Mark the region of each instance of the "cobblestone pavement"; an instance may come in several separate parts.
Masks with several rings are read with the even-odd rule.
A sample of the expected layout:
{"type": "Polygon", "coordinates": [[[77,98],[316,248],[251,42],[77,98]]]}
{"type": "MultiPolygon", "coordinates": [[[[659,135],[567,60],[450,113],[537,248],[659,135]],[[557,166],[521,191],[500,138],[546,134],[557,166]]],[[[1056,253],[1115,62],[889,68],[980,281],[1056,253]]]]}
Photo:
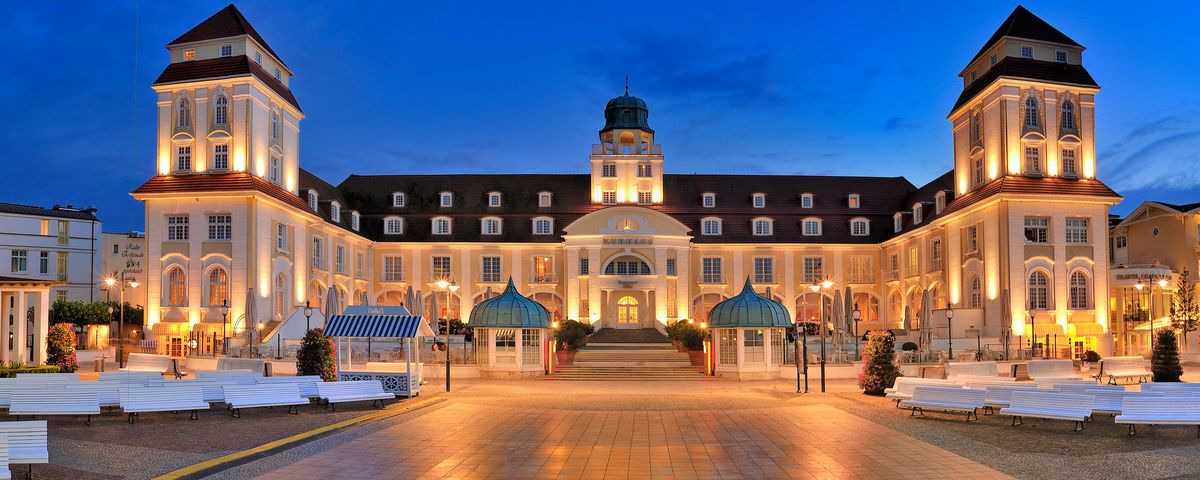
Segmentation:
{"type": "Polygon", "coordinates": [[[461,382],[444,404],[326,438],[222,473],[219,478],[309,479],[314,478],[918,478],[1008,478],[1004,474],[956,454],[807,397],[797,398],[786,382],[583,382],[573,383],[527,380],[507,382],[461,382]]]}

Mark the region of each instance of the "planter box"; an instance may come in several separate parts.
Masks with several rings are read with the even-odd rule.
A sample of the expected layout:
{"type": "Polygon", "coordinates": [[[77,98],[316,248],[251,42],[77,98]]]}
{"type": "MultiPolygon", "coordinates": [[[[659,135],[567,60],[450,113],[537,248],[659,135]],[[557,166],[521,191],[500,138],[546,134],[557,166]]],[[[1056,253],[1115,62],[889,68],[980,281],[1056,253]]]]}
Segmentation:
{"type": "Polygon", "coordinates": [[[573,365],[574,360],[577,352],[573,350],[559,350],[555,352],[555,359],[556,365],[573,365]]]}
{"type": "Polygon", "coordinates": [[[691,365],[696,366],[702,367],[706,365],[706,352],[702,351],[690,350],[687,351],[691,365]]]}
{"type": "Polygon", "coordinates": [[[681,341],[675,340],[671,342],[674,345],[678,352],[686,352],[687,350],[686,348],[681,341]]]}

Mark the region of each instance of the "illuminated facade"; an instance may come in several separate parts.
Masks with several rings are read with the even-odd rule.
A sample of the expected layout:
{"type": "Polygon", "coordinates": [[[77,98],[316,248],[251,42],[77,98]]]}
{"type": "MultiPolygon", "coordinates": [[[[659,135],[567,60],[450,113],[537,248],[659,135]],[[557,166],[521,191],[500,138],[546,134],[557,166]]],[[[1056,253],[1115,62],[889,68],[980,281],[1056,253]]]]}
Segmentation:
{"type": "Polygon", "coordinates": [[[586,320],[605,328],[660,328],[678,319],[703,318],[714,304],[735,294],[746,278],[802,319],[817,318],[821,298],[808,287],[824,279],[853,290],[853,301],[863,313],[860,330],[904,327],[905,311],[920,312],[921,291],[930,290],[938,311],[931,320],[940,338],[946,335],[942,310],[950,303],[955,310],[954,336],[1000,337],[1026,335],[1028,303],[1037,306],[1035,331],[1108,351],[1106,210],[1120,198],[1096,178],[1092,114],[1097,86],[1082,66],[1083,47],[1019,6],[961,74],[965,89],[949,116],[954,132],[954,169],[920,188],[901,177],[845,177],[664,174],[664,151],[650,125],[647,103],[627,93],[608,102],[597,144],[590,146],[589,173],[560,175],[352,175],[335,187],[299,168],[297,141],[302,112],[287,87],[291,73],[232,5],[168,45],[172,61],[154,86],[160,97],[158,173],[133,194],[146,203],[148,322],[165,345],[181,344],[187,331],[220,332],[220,306],[227,298],[233,320],[251,307],[267,328],[308,301],[317,306],[334,287],[353,303],[405,304],[408,287],[430,294],[437,280],[453,280],[460,288],[448,306],[439,292],[439,316],[466,317],[457,304],[474,305],[512,277],[522,293],[544,304],[556,317],[586,320]],[[1070,296],[1068,278],[1086,278],[1084,299],[1070,296]]]}

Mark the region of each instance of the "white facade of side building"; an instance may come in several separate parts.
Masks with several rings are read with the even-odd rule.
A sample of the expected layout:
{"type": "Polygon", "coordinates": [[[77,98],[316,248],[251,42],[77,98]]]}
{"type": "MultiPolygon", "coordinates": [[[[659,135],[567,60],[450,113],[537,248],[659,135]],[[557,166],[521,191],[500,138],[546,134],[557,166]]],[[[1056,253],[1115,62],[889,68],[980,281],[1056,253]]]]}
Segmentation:
{"type": "Polygon", "coordinates": [[[126,233],[103,233],[100,254],[100,267],[101,277],[99,281],[99,287],[109,301],[118,302],[121,294],[119,283],[123,278],[125,283],[124,294],[125,301],[134,306],[145,306],[146,293],[145,268],[145,234],[140,232],[130,232],[126,233]],[[117,282],[117,286],[109,288],[104,281],[110,277],[117,282]],[[137,286],[132,285],[136,282],[137,286]]]}
{"type": "Polygon", "coordinates": [[[59,284],[51,289],[52,300],[91,301],[99,300],[97,285],[100,270],[101,222],[89,211],[60,207],[48,209],[7,204],[0,204],[0,258],[5,262],[0,268],[0,276],[34,280],[53,281],[59,284]]]}
{"type": "MultiPolygon", "coordinates": [[[[852,288],[867,313],[860,329],[902,328],[906,310],[918,311],[922,290],[932,290],[937,312],[930,320],[938,337],[948,337],[942,310],[950,303],[956,311],[953,337],[1013,338],[1054,334],[1061,345],[1108,352],[1111,348],[1107,310],[1106,210],[1120,198],[1096,179],[1093,117],[1095,86],[1000,76],[956,106],[949,116],[954,132],[954,169],[948,191],[954,198],[911,205],[896,213],[896,234],[878,244],[697,242],[698,229],[650,207],[664,203],[662,150],[648,128],[601,132],[601,144],[591,147],[589,196],[597,209],[553,230],[564,230],[563,242],[490,242],[485,234],[472,241],[373,241],[355,228],[336,224],[328,210],[305,208],[299,185],[298,125],[304,113],[261,79],[251,75],[232,78],[207,78],[155,84],[159,99],[157,176],[133,194],[146,205],[147,330],[178,355],[189,333],[200,337],[200,350],[225,327],[220,307],[228,300],[232,335],[247,327],[246,312],[267,325],[288,317],[306,301],[319,305],[327,288],[337,288],[350,303],[398,304],[408,286],[429,294],[439,279],[456,281],[463,304],[477,304],[489,288],[498,292],[509,275],[521,290],[564,318],[586,319],[603,327],[654,327],[703,315],[716,301],[735,295],[746,277],[755,274],[755,258],[771,258],[774,274],[758,284],[798,317],[807,320],[819,303],[805,275],[805,258],[821,258],[821,277],[852,288]],[[606,275],[604,266],[623,256],[645,261],[652,274],[606,275]],[[502,276],[496,280],[480,278],[484,257],[500,257],[502,276]],[[247,176],[247,188],[204,187],[207,177],[233,181],[247,176]],[[229,105],[229,121],[218,125],[210,108],[220,98],[229,105]],[[1045,220],[1044,239],[1027,240],[1027,223],[1045,220]],[[450,272],[434,275],[434,258],[449,258],[450,272]],[[721,259],[716,276],[704,276],[705,259],[721,259]],[[851,271],[856,256],[870,259],[868,271],[851,271]],[[226,146],[227,163],[215,166],[215,147],[226,146]],[[396,272],[384,272],[385,258],[402,259],[396,272]],[[641,164],[653,168],[654,176],[634,174],[641,164]],[[185,163],[180,148],[189,148],[185,163]]],[[[185,62],[184,50],[200,62],[215,57],[216,46],[233,43],[233,52],[261,53],[264,47],[248,35],[170,46],[172,63],[185,62]]],[[[987,49],[962,72],[965,91],[1000,58],[1024,56],[1025,41],[1006,37],[987,49]]],[[[1082,46],[1033,42],[1040,53],[1062,51],[1063,66],[1081,66],[1082,46]]],[[[287,86],[291,72],[283,72],[279,80],[287,86]]]]}

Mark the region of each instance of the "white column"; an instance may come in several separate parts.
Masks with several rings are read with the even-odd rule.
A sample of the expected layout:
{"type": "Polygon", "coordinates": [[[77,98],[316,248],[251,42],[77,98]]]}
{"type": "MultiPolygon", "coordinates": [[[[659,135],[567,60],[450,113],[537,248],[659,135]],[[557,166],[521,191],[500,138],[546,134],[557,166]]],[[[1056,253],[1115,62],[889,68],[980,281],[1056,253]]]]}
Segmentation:
{"type": "Polygon", "coordinates": [[[654,260],[656,276],[654,290],[654,307],[656,328],[665,328],[666,324],[667,310],[666,310],[668,294],[667,289],[668,282],[666,275],[667,252],[665,247],[656,247],[654,260]]]}
{"type": "Polygon", "coordinates": [[[578,273],[579,257],[579,251],[578,247],[566,247],[566,265],[562,266],[565,273],[565,279],[566,291],[564,300],[566,311],[566,318],[571,319],[579,319],[579,277],[578,273]],[[576,275],[569,272],[574,269],[576,270],[576,275]]]}
{"type": "MultiPolygon", "coordinates": [[[[8,325],[10,316],[16,314],[10,306],[10,296],[16,294],[13,292],[0,292],[0,302],[3,302],[0,306],[0,313],[3,317],[0,317],[0,342],[2,342],[6,342],[10,330],[8,325]]],[[[2,348],[0,348],[0,360],[7,362],[12,361],[11,353],[6,343],[4,343],[2,348]]]]}
{"type": "Polygon", "coordinates": [[[784,252],[782,268],[783,274],[783,291],[784,307],[788,310],[790,318],[795,319],[797,313],[795,309],[796,304],[795,299],[796,291],[794,253],[791,249],[784,252]]]}
{"type": "Polygon", "coordinates": [[[14,352],[13,359],[28,363],[32,363],[32,359],[26,357],[26,340],[27,330],[25,316],[27,299],[25,290],[18,290],[15,292],[16,298],[13,318],[15,319],[13,328],[14,342],[14,352]]]}
{"type": "Polygon", "coordinates": [[[588,297],[589,305],[589,314],[594,322],[600,322],[603,318],[601,308],[601,292],[599,284],[599,275],[603,267],[600,263],[600,252],[599,248],[588,248],[589,268],[589,279],[588,283],[589,293],[588,297]]]}
{"type": "Polygon", "coordinates": [[[527,290],[526,286],[523,279],[524,267],[521,250],[515,248],[511,253],[511,264],[510,273],[514,283],[519,289],[527,290]]]}
{"type": "Polygon", "coordinates": [[[695,280],[691,277],[690,266],[689,248],[676,248],[676,260],[677,278],[676,287],[677,291],[676,298],[676,314],[678,319],[693,318],[690,311],[691,301],[690,287],[695,280]]]}
{"type": "Polygon", "coordinates": [[[460,288],[458,292],[459,298],[459,319],[464,321],[469,318],[470,312],[474,305],[473,301],[474,297],[475,278],[473,276],[473,252],[469,249],[464,249],[461,253],[461,267],[458,282],[460,288]]]}
{"type": "Polygon", "coordinates": [[[32,360],[36,363],[44,363],[47,357],[46,344],[46,335],[48,331],[49,323],[50,295],[50,291],[48,289],[38,292],[39,300],[35,320],[36,335],[35,340],[39,347],[35,349],[36,358],[32,360]]]}

